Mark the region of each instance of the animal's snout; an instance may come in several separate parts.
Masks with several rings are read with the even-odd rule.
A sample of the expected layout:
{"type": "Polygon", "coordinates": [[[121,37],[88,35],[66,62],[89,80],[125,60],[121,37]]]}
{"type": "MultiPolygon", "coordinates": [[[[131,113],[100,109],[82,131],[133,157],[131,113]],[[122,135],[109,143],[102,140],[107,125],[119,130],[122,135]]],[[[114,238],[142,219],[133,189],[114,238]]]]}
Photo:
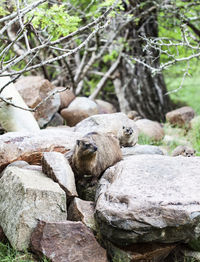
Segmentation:
{"type": "Polygon", "coordinates": [[[94,151],[97,151],[98,148],[96,147],[98,146],[94,146],[94,151]]]}

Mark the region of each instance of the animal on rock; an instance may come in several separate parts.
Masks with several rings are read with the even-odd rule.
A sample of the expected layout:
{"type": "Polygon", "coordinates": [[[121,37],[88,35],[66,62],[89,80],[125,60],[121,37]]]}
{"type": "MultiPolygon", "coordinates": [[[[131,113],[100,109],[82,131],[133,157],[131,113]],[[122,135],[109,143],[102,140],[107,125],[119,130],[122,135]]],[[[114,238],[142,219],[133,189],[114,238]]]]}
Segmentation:
{"type": "Polygon", "coordinates": [[[142,118],[140,117],[138,112],[133,110],[131,112],[130,110],[127,114],[128,118],[132,120],[136,121],[142,118]]]}
{"type": "Polygon", "coordinates": [[[177,156],[181,155],[187,157],[194,157],[196,152],[194,149],[185,145],[181,145],[177,147],[176,147],[172,153],[172,156],[177,156]]]}
{"type": "Polygon", "coordinates": [[[139,132],[138,129],[126,126],[123,126],[122,129],[120,129],[117,136],[119,140],[120,144],[120,146],[125,147],[130,147],[135,145],[138,141],[138,136],[139,132]]]}
{"type": "Polygon", "coordinates": [[[91,132],[84,136],[81,140],[77,140],[72,157],[71,161],[72,167],[75,173],[76,178],[87,178],[92,181],[95,181],[106,169],[122,159],[122,154],[119,143],[118,139],[110,134],[99,133],[95,132],[91,132]]]}

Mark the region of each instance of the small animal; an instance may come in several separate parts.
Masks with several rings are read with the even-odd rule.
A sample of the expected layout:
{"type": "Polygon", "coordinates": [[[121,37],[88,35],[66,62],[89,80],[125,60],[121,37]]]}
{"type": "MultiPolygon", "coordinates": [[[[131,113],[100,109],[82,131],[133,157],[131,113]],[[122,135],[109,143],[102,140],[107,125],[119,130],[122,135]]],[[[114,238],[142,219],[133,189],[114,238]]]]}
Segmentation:
{"type": "Polygon", "coordinates": [[[109,134],[98,133],[96,132],[92,132],[85,135],[81,140],[77,140],[72,157],[71,163],[76,177],[83,177],[83,176],[91,178],[94,180],[98,178],[106,169],[122,159],[122,155],[118,139],[113,136],[109,134]]]}
{"type": "Polygon", "coordinates": [[[118,137],[120,144],[120,146],[125,147],[130,147],[135,145],[138,141],[138,133],[139,133],[137,128],[135,128],[127,126],[123,126],[122,129],[119,130],[118,134],[117,138],[118,137]]]}
{"type": "Polygon", "coordinates": [[[133,110],[131,112],[130,110],[127,114],[128,118],[132,120],[136,121],[142,118],[140,117],[138,112],[133,110]]]}
{"type": "Polygon", "coordinates": [[[181,145],[177,147],[176,147],[172,153],[172,156],[177,156],[181,155],[187,157],[194,157],[196,152],[194,149],[185,145],[181,145]]]}

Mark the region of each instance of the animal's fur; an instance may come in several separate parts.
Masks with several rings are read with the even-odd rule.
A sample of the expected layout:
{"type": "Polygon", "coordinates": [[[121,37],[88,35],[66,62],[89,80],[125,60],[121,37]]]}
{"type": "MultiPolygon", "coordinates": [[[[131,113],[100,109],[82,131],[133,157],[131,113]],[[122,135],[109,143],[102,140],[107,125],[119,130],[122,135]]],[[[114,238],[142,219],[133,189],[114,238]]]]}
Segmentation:
{"type": "Polygon", "coordinates": [[[120,146],[126,147],[130,147],[135,145],[138,141],[138,129],[126,126],[123,126],[122,129],[119,130],[118,134],[117,138],[118,137],[120,144],[120,146]]]}
{"type": "MultiPolygon", "coordinates": [[[[0,123],[3,128],[7,131],[31,131],[31,132],[39,130],[39,127],[32,113],[28,111],[23,110],[7,104],[1,100],[0,105],[0,123]]],[[[24,108],[28,108],[18,91],[16,89],[13,83],[12,83],[7,86],[4,89],[1,94],[2,97],[8,99],[13,103],[24,108]]],[[[3,76],[5,77],[0,77],[0,88],[1,88],[10,81],[9,77],[3,76]]]]}
{"type": "Polygon", "coordinates": [[[89,178],[96,179],[109,167],[113,165],[122,159],[122,155],[118,139],[109,134],[104,134],[100,133],[92,132],[83,137],[82,139],[77,141],[72,158],[72,166],[75,172],[75,175],[78,177],[88,176],[89,178]]]}
{"type": "Polygon", "coordinates": [[[196,152],[193,148],[187,146],[181,145],[177,147],[176,147],[172,153],[172,156],[177,156],[181,155],[187,157],[194,157],[196,152]]]}

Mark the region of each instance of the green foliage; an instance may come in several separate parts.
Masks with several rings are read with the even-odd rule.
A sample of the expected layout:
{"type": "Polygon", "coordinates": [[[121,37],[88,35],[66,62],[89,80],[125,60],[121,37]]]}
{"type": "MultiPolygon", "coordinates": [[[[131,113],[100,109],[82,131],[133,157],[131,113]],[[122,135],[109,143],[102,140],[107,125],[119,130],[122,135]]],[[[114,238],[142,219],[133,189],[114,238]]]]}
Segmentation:
{"type": "Polygon", "coordinates": [[[11,248],[8,244],[6,245],[0,242],[0,261],[3,262],[34,262],[31,255],[26,252],[26,253],[19,252],[11,248]]]}
{"type": "Polygon", "coordinates": [[[117,50],[112,50],[111,52],[103,56],[103,60],[104,62],[105,63],[109,61],[113,62],[114,61],[115,61],[118,56],[118,54],[117,50]]]}
{"type": "Polygon", "coordinates": [[[146,145],[146,144],[150,145],[154,145],[158,146],[162,144],[162,141],[156,141],[152,139],[148,136],[142,133],[140,133],[138,139],[138,144],[142,145],[146,145]]]}
{"type": "Polygon", "coordinates": [[[0,261],[3,262],[35,262],[37,261],[46,262],[50,261],[46,258],[45,258],[41,260],[36,260],[34,259],[32,254],[27,252],[28,251],[22,252],[17,251],[11,247],[10,246],[9,244],[4,244],[0,242],[0,261]]]}
{"type": "Polygon", "coordinates": [[[166,71],[164,71],[164,76],[168,91],[172,91],[170,95],[170,97],[174,103],[178,104],[187,105],[191,106],[197,114],[200,114],[200,84],[199,86],[200,80],[200,61],[196,60],[194,60],[190,62],[190,64],[189,75],[187,75],[183,83],[182,88],[177,91],[178,92],[172,92],[175,90],[177,90],[180,86],[181,85],[184,73],[187,68],[187,64],[183,63],[178,64],[171,67],[166,71]]]}
{"type": "Polygon", "coordinates": [[[48,8],[48,4],[43,4],[36,10],[32,12],[27,15],[27,19],[30,19],[34,14],[34,17],[32,21],[32,23],[36,28],[41,29],[45,29],[45,27],[47,31],[53,38],[51,39],[55,40],[59,38],[61,36],[65,36],[74,31],[77,29],[81,20],[78,16],[72,16],[67,13],[66,6],[64,5],[59,5],[55,4],[48,8]]]}
{"type": "Polygon", "coordinates": [[[193,126],[188,135],[189,135],[190,138],[193,146],[196,151],[196,155],[199,156],[200,156],[200,119],[197,120],[199,121],[196,121],[193,125],[193,126]]]}
{"type": "Polygon", "coordinates": [[[0,16],[4,16],[9,14],[9,12],[4,8],[2,7],[4,6],[0,6],[0,16]]]}

